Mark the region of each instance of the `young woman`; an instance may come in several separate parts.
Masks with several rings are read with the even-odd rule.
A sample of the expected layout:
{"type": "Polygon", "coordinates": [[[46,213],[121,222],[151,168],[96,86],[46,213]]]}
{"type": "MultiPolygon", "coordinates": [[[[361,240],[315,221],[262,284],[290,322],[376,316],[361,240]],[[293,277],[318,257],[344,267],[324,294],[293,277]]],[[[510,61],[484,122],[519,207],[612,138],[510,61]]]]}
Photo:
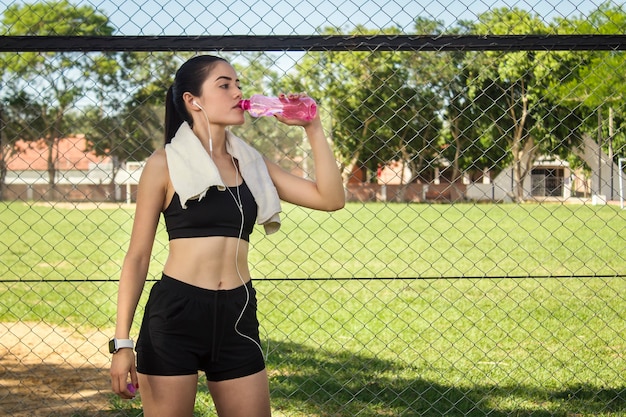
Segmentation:
{"type": "Polygon", "coordinates": [[[139,182],[135,217],[129,246],[120,277],[115,338],[110,342],[112,390],[122,398],[133,398],[135,388],[140,390],[145,416],[193,416],[199,370],[206,372],[209,390],[220,417],[270,417],[269,387],[256,316],[256,300],[247,261],[249,237],[255,222],[264,226],[266,234],[280,228],[280,200],[317,210],[333,211],[344,207],[345,199],[340,173],[323,131],[319,115],[310,122],[274,116],[283,124],[303,126],[313,153],[316,176],[315,182],[292,175],[263,157],[246,143],[229,132],[228,126],[244,124],[244,111],[237,105],[242,98],[239,80],[233,67],[221,57],[196,56],[181,66],[167,95],[165,148],[158,150],[148,159],[139,182]],[[146,279],[157,227],[162,212],[169,237],[169,254],[164,266],[162,279],[153,286],[146,307],[136,347],[130,339],[131,324],[146,279]]]}

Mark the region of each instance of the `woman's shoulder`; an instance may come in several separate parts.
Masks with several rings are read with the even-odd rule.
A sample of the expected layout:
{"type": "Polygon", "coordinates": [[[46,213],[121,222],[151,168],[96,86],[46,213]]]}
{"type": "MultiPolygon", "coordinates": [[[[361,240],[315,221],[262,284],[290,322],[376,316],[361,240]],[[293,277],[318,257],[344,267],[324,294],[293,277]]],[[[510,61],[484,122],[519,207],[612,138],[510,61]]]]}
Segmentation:
{"type": "Polygon", "coordinates": [[[157,168],[158,169],[167,169],[167,161],[165,152],[166,151],[162,148],[156,150],[150,155],[146,161],[146,168],[151,169],[157,168]]]}
{"type": "Polygon", "coordinates": [[[156,149],[148,158],[144,166],[143,173],[148,173],[150,178],[157,180],[159,179],[164,180],[169,179],[169,172],[167,166],[167,162],[164,149],[156,149]]]}
{"type": "Polygon", "coordinates": [[[166,158],[166,153],[164,148],[158,148],[148,157],[148,161],[153,160],[162,160],[162,162],[165,162],[166,158]]]}

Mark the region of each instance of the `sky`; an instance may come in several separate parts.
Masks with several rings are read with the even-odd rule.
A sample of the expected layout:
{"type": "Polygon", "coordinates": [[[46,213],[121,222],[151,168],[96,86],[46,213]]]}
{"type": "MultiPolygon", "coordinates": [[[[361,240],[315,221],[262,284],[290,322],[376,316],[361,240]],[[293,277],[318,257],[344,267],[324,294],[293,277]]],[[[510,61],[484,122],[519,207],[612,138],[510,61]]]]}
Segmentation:
{"type": "MultiPolygon", "coordinates": [[[[416,17],[442,21],[446,27],[451,27],[459,20],[476,20],[476,16],[490,9],[501,7],[516,8],[534,12],[549,22],[558,17],[579,17],[595,9],[603,0],[544,0],[540,1],[520,0],[463,0],[459,1],[443,0],[321,0],[317,1],[285,0],[204,0],[70,0],[73,4],[90,5],[105,13],[117,29],[116,35],[299,35],[314,35],[319,33],[319,29],[328,26],[350,29],[359,24],[373,29],[394,26],[400,27],[406,32],[413,33],[413,22],[416,17]]],[[[15,2],[11,0],[0,0],[2,9],[15,2]]]]}
{"type": "MultiPolygon", "coordinates": [[[[445,28],[452,28],[458,20],[476,21],[478,15],[492,9],[501,7],[522,9],[536,13],[548,23],[559,17],[574,18],[586,15],[606,0],[544,0],[540,1],[522,0],[325,0],[312,1],[290,0],[69,0],[73,5],[90,5],[108,16],[117,36],[149,36],[256,35],[317,35],[322,28],[330,26],[342,28],[347,32],[359,24],[371,29],[383,28],[392,26],[401,28],[404,33],[415,33],[414,22],[417,17],[443,22],[445,28]]],[[[302,52],[285,52],[272,55],[275,67],[280,71],[288,72],[301,57],[302,52]]],[[[17,2],[13,0],[0,0],[0,11],[17,2]]],[[[32,2],[45,0],[20,0],[20,2],[32,2]]],[[[622,5],[624,0],[613,0],[622,5]]]]}
{"type": "Polygon", "coordinates": [[[540,1],[518,0],[493,1],[483,0],[464,0],[460,1],[438,0],[422,0],[418,1],[400,0],[325,0],[309,2],[297,0],[267,0],[211,1],[181,0],[175,1],[153,0],[102,0],[100,8],[108,13],[123,34],[170,35],[310,35],[318,33],[320,28],[330,26],[351,28],[358,24],[371,28],[397,26],[408,32],[412,32],[414,19],[418,17],[443,21],[446,27],[451,26],[459,19],[476,20],[476,16],[490,9],[498,7],[518,8],[533,11],[548,21],[556,17],[577,17],[594,9],[602,0],[591,1],[571,0],[544,0],[540,1]]]}

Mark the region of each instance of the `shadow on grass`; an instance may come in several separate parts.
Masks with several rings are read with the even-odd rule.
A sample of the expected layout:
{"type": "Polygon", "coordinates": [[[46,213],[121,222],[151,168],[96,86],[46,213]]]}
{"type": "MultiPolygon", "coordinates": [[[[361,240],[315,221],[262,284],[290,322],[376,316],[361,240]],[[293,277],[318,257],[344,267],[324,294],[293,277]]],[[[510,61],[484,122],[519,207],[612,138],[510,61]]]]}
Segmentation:
{"type": "Polygon", "coordinates": [[[268,359],[272,405],[278,415],[317,416],[462,416],[522,416],[545,417],[549,416],[622,415],[626,408],[626,385],[616,389],[604,389],[589,385],[574,385],[557,392],[553,392],[532,386],[512,386],[478,385],[467,388],[443,384],[406,375],[418,375],[418,369],[408,369],[393,362],[354,354],[348,351],[344,353],[331,353],[294,343],[271,341],[272,350],[268,359]]]}
{"type": "MultiPolygon", "coordinates": [[[[345,352],[331,353],[294,343],[271,341],[272,351],[268,359],[272,404],[277,416],[359,416],[363,417],[384,416],[489,416],[493,417],[516,416],[540,417],[605,416],[625,415],[626,409],[626,384],[616,388],[599,387],[588,384],[570,384],[557,391],[516,384],[510,386],[478,385],[467,388],[439,383],[408,375],[418,375],[418,369],[408,369],[393,362],[345,352]]],[[[41,363],[36,365],[10,364],[5,356],[0,362],[0,414],[16,416],[56,416],[60,417],[113,416],[141,416],[140,401],[120,401],[109,392],[108,369],[87,365],[77,369],[67,365],[41,363]]],[[[207,395],[206,385],[201,384],[200,391],[207,395]]]]}
{"type": "Polygon", "coordinates": [[[578,413],[590,414],[595,415],[600,412],[605,412],[620,413],[617,415],[623,415],[626,410],[626,386],[623,386],[618,389],[610,388],[599,388],[586,384],[575,384],[564,390],[550,393],[551,397],[572,404],[578,413]]]}

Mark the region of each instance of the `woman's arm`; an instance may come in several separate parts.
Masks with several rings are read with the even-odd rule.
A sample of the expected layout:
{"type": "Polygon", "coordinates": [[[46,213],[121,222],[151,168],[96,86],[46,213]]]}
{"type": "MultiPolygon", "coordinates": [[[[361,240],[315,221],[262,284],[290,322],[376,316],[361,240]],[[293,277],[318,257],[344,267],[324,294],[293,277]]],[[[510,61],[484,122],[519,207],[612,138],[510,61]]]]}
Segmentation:
{"type": "Polygon", "coordinates": [[[309,122],[287,119],[277,115],[277,119],[286,124],[303,126],[310,144],[314,160],[315,182],[294,175],[284,170],[276,164],[267,160],[266,161],[270,175],[282,200],[308,208],[327,211],[333,211],[343,208],[345,204],[345,194],[341,174],[333,153],[328,143],[318,114],[313,120],[309,122]]]}
{"type": "MultiPolygon", "coordinates": [[[[167,169],[165,157],[163,151],[157,151],[148,160],[144,168],[139,182],[134,221],[128,250],[123,263],[118,290],[115,338],[122,339],[129,339],[134,314],[146,280],[157,227],[167,190],[167,169]]],[[[127,391],[126,384],[129,372],[133,385],[137,384],[134,355],[132,349],[121,349],[118,353],[114,354],[111,367],[112,390],[124,398],[132,398],[132,394],[127,391]]]]}

